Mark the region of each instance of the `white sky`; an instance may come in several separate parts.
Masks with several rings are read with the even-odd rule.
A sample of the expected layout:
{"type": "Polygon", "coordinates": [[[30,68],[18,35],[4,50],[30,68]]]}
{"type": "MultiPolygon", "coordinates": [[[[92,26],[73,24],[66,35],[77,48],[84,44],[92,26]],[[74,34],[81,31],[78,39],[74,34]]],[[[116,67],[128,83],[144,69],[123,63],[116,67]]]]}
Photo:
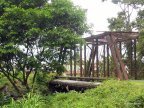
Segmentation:
{"type": "MultiPolygon", "coordinates": [[[[97,31],[107,31],[109,30],[108,28],[108,24],[109,26],[107,19],[112,17],[116,17],[118,12],[121,11],[121,10],[118,5],[116,5],[112,3],[111,4],[111,0],[105,1],[107,2],[102,2],[102,0],[72,0],[75,5],[78,5],[84,9],[87,9],[87,20],[88,24],[93,24],[93,33],[91,34],[98,34],[102,33],[97,31]]],[[[87,50],[87,56],[91,55],[90,54],[90,50],[87,50]]],[[[86,35],[85,33],[84,37],[86,37],[90,35],[86,35]]],[[[89,58],[88,56],[87,58],[89,58]]]]}
{"type": "Polygon", "coordinates": [[[107,18],[115,17],[117,16],[117,12],[121,10],[120,9],[119,6],[116,5],[110,2],[112,1],[110,0],[106,2],[102,2],[102,0],[72,0],[75,5],[78,5],[85,9],[87,9],[87,21],[90,25],[90,23],[94,25],[93,30],[94,31],[93,34],[97,34],[98,32],[95,31],[108,31],[108,25],[107,18]]]}

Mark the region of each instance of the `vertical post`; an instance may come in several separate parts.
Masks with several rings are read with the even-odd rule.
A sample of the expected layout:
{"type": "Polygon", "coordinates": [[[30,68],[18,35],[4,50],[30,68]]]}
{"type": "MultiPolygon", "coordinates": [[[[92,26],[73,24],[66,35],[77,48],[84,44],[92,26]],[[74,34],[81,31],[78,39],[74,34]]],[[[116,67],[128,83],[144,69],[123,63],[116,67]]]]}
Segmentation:
{"type": "Polygon", "coordinates": [[[90,76],[91,75],[92,67],[91,68],[92,64],[92,61],[94,48],[92,44],[92,49],[90,49],[91,51],[88,62],[87,61],[87,65],[86,76],[90,76]]]}
{"type": "Polygon", "coordinates": [[[104,43],[103,55],[104,53],[103,58],[103,65],[104,77],[106,77],[106,71],[105,66],[106,68],[106,64],[105,61],[106,63],[105,58],[105,45],[104,43]]]}
{"type": "Polygon", "coordinates": [[[82,45],[80,43],[80,75],[82,78],[82,69],[83,71],[82,66],[82,45]]]}
{"type": "Polygon", "coordinates": [[[116,71],[116,73],[117,77],[121,80],[123,77],[122,78],[121,65],[120,67],[121,63],[120,65],[119,61],[117,57],[118,57],[117,53],[118,55],[118,51],[116,51],[117,48],[115,44],[115,40],[113,36],[110,34],[111,35],[107,36],[107,40],[110,48],[111,50],[112,55],[115,65],[117,73],[116,71]]]}
{"type": "Polygon", "coordinates": [[[76,76],[76,45],[74,48],[74,76],[76,76]]]}
{"type": "Polygon", "coordinates": [[[109,70],[110,72],[109,67],[109,47],[107,43],[107,75],[109,78],[110,75],[110,73],[109,70]]]}
{"type": "Polygon", "coordinates": [[[135,73],[134,71],[135,75],[135,79],[137,79],[137,66],[136,53],[136,38],[134,41],[134,67],[135,71],[134,69],[135,73]]]}
{"type": "Polygon", "coordinates": [[[128,80],[128,75],[126,71],[125,66],[123,62],[121,57],[120,52],[117,47],[116,45],[115,47],[116,55],[119,63],[120,65],[121,73],[122,73],[125,80],[128,80]]]}
{"type": "Polygon", "coordinates": [[[72,62],[72,49],[70,49],[70,76],[72,76],[72,72],[73,70],[72,67],[73,69],[72,62]]]}
{"type": "Polygon", "coordinates": [[[96,68],[97,73],[97,77],[99,77],[99,59],[98,55],[99,57],[98,52],[98,37],[96,40],[96,58],[97,70],[96,68]]]}
{"type": "Polygon", "coordinates": [[[121,51],[122,47],[122,43],[120,41],[119,44],[120,55],[122,55],[122,49],[121,51]]]}
{"type": "Polygon", "coordinates": [[[133,43],[131,39],[130,46],[130,72],[132,78],[133,75],[133,43]]]}
{"type": "Polygon", "coordinates": [[[114,36],[110,35],[110,38],[106,38],[110,41],[109,42],[112,54],[116,68],[117,69],[118,77],[120,80],[123,79],[124,76],[124,79],[128,80],[128,76],[126,72],[125,66],[120,55],[120,51],[118,49],[116,44],[115,43],[116,38],[114,36]]]}
{"type": "Polygon", "coordinates": [[[86,45],[84,45],[84,76],[86,76],[87,65],[86,62],[87,64],[86,59],[86,45]]]}
{"type": "Polygon", "coordinates": [[[92,77],[94,77],[94,66],[95,54],[95,44],[94,46],[95,43],[93,41],[92,46],[92,62],[91,66],[92,70],[92,77]]]}

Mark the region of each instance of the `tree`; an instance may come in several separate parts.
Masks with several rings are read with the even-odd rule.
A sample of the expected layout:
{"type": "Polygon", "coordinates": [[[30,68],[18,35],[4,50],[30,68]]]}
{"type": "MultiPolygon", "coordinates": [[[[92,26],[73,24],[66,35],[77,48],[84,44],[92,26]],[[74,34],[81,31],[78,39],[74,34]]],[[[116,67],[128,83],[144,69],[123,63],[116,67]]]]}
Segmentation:
{"type": "MultiPolygon", "coordinates": [[[[112,3],[119,5],[120,9],[121,7],[121,12],[119,12],[117,18],[109,18],[108,21],[110,25],[109,26],[110,30],[115,31],[131,31],[135,28],[134,24],[134,20],[132,20],[132,15],[134,10],[137,11],[139,11],[143,8],[144,2],[143,0],[112,0],[112,3]]],[[[105,0],[104,0],[102,1],[107,1],[105,0]]]]}
{"type": "Polygon", "coordinates": [[[140,33],[140,35],[138,39],[137,47],[138,55],[138,64],[139,62],[138,68],[137,68],[139,73],[139,77],[143,79],[144,77],[144,73],[143,72],[144,68],[144,64],[142,60],[144,56],[144,46],[143,48],[144,44],[144,19],[143,21],[144,17],[144,10],[140,10],[138,13],[136,20],[136,25],[135,25],[140,33]]]}
{"type": "Polygon", "coordinates": [[[0,3],[0,72],[4,74],[18,92],[20,93],[18,86],[17,88],[17,83],[21,83],[28,90],[30,90],[30,86],[28,82],[29,77],[32,73],[34,83],[37,72],[44,71],[42,72],[49,71],[54,71],[61,72],[62,66],[66,59],[66,55],[68,51],[67,49],[74,47],[74,43],[75,44],[80,42],[80,36],[85,32],[87,32],[88,28],[87,23],[86,25],[85,11],[79,7],[74,6],[70,0],[52,0],[51,3],[48,3],[47,0],[37,0],[37,2],[30,0],[2,0],[0,3]]]}
{"type": "MultiPolygon", "coordinates": [[[[114,18],[110,18],[109,17],[108,22],[110,25],[109,24],[109,29],[112,31],[128,31],[126,30],[127,26],[126,28],[125,17],[125,12],[119,12],[117,18],[112,17],[114,18]]],[[[131,29],[131,25],[129,24],[127,25],[129,25],[129,29],[131,29]]],[[[131,22],[127,22],[129,23],[131,22]]]]}
{"type": "MultiPolygon", "coordinates": [[[[130,32],[134,30],[132,29],[136,29],[135,22],[135,20],[133,20],[133,16],[132,15],[134,11],[136,12],[140,10],[141,9],[142,9],[144,1],[142,0],[112,0],[113,3],[119,5],[120,9],[121,7],[121,12],[119,12],[116,18],[112,17],[114,18],[110,18],[108,19],[109,25],[109,29],[112,31],[123,31],[130,32]]],[[[131,77],[133,73],[132,71],[133,69],[132,70],[133,66],[132,68],[133,56],[132,57],[133,53],[134,47],[133,45],[134,41],[128,41],[124,43],[126,50],[125,56],[127,57],[128,64],[127,64],[129,68],[131,70],[130,72],[131,77]]]]}

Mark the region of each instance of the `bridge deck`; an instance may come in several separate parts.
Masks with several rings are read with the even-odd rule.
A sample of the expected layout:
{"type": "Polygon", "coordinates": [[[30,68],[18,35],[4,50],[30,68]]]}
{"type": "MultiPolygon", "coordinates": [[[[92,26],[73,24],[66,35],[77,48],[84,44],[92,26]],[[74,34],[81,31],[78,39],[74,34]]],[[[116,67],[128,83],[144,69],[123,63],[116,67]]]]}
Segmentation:
{"type": "Polygon", "coordinates": [[[55,91],[69,91],[70,90],[83,91],[87,89],[94,88],[101,84],[101,82],[91,82],[81,81],[67,80],[56,79],[52,81],[49,83],[50,88],[55,91]]]}

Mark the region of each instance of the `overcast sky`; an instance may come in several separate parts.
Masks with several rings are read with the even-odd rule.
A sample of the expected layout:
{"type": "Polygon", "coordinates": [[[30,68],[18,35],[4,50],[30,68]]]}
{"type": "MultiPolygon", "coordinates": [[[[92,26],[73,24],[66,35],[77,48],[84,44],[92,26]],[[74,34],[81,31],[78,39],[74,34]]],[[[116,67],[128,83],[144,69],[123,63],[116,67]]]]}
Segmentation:
{"type": "Polygon", "coordinates": [[[77,5],[78,5],[85,9],[87,9],[87,20],[90,25],[91,22],[94,26],[93,28],[94,34],[95,34],[99,33],[95,31],[108,31],[108,25],[107,18],[109,18],[117,16],[117,12],[121,10],[120,9],[119,6],[116,5],[111,3],[111,0],[110,0],[106,2],[100,2],[103,0],[72,0],[76,6],[77,5]]]}

